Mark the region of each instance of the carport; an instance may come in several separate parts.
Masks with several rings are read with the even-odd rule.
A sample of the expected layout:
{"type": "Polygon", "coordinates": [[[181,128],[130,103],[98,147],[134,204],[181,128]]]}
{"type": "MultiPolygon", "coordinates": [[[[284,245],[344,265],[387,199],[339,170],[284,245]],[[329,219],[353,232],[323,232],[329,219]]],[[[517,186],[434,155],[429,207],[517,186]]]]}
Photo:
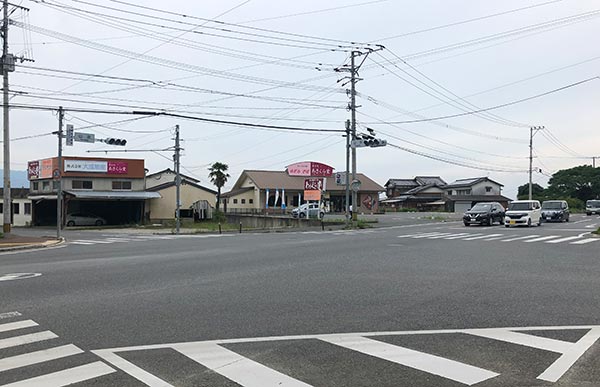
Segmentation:
{"type": "Polygon", "coordinates": [[[160,198],[160,194],[156,192],[150,192],[90,191],[75,191],[67,190],[65,193],[65,214],[70,213],[87,213],[99,216],[105,219],[107,223],[113,225],[130,224],[134,223],[139,224],[143,223],[145,210],[145,201],[149,199],[160,198]]]}

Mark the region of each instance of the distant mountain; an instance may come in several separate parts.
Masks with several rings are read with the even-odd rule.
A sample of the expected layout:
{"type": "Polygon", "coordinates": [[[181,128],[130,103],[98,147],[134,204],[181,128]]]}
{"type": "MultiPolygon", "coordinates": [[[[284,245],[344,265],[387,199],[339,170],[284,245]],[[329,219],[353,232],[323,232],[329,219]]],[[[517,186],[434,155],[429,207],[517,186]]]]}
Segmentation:
{"type": "MultiPolygon", "coordinates": [[[[27,178],[27,171],[15,171],[11,171],[10,183],[12,188],[19,188],[23,187],[28,188],[29,186],[29,182],[27,178]]],[[[0,169],[0,187],[3,187],[3,171],[4,170],[0,169]]]]}

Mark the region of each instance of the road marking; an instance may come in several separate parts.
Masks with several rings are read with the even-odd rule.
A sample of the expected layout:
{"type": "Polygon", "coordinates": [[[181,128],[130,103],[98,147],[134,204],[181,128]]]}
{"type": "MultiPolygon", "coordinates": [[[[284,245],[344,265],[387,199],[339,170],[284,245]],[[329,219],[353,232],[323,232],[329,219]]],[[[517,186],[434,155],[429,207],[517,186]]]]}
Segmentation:
{"type": "Polygon", "coordinates": [[[4,332],[14,330],[26,328],[31,327],[37,326],[39,325],[35,322],[31,320],[25,320],[23,321],[19,321],[10,323],[0,324],[0,332],[4,332]]]}
{"type": "Polygon", "coordinates": [[[22,279],[26,279],[38,277],[42,275],[41,273],[9,273],[11,274],[0,275],[0,282],[5,281],[17,280],[22,279]]]}
{"type": "Polygon", "coordinates": [[[90,351],[116,367],[150,387],[174,387],[174,386],[148,372],[119,356],[109,350],[90,351]]]}
{"type": "Polygon", "coordinates": [[[470,241],[475,240],[482,239],[490,237],[498,236],[502,236],[505,234],[490,234],[486,235],[478,236],[475,237],[463,239],[466,241],[470,241]]]}
{"type": "Polygon", "coordinates": [[[600,329],[591,329],[588,333],[575,343],[568,350],[563,352],[561,356],[549,367],[543,373],[538,376],[538,379],[544,380],[552,382],[557,382],[575,363],[579,359],[600,337],[600,329]]]}
{"type": "Polygon", "coordinates": [[[441,233],[440,235],[436,235],[428,237],[425,238],[430,239],[439,239],[447,237],[452,235],[456,235],[457,234],[449,233],[441,233]]]}
{"type": "Polygon", "coordinates": [[[473,385],[497,376],[500,374],[477,367],[429,354],[359,336],[341,337],[328,337],[320,338],[320,340],[355,351],[392,362],[415,369],[468,385],[473,385]]]}
{"type": "Polygon", "coordinates": [[[562,239],[557,239],[549,241],[544,242],[546,243],[559,243],[568,241],[581,238],[581,236],[569,236],[571,237],[560,238],[562,239]]]}
{"type": "Polygon", "coordinates": [[[47,361],[61,358],[83,353],[84,351],[74,345],[71,344],[48,349],[0,359],[0,372],[22,367],[47,361]]]}
{"type": "Polygon", "coordinates": [[[575,244],[579,245],[584,244],[595,242],[599,240],[600,240],[600,238],[587,238],[589,239],[584,239],[579,241],[571,242],[569,243],[571,244],[575,244]]]}
{"type": "Polygon", "coordinates": [[[529,243],[542,241],[551,239],[561,237],[558,235],[548,235],[550,236],[546,236],[529,240],[524,241],[525,243],[529,243]]]}
{"type": "Polygon", "coordinates": [[[69,244],[80,245],[92,245],[96,243],[88,242],[82,242],[76,241],[73,241],[69,242],[69,244]]]}
{"type": "Polygon", "coordinates": [[[16,311],[12,311],[14,312],[10,312],[0,313],[0,320],[5,319],[17,317],[22,316],[22,314],[16,311]]]}
{"type": "Polygon", "coordinates": [[[437,232],[439,233],[435,233],[427,235],[421,235],[413,237],[412,237],[413,239],[430,238],[432,239],[438,237],[442,237],[447,236],[452,234],[450,233],[441,233],[437,232]]]}
{"type": "Polygon", "coordinates": [[[44,331],[40,332],[2,339],[0,341],[0,349],[18,346],[41,341],[57,338],[57,335],[50,331],[44,331]]]}
{"type": "Polygon", "coordinates": [[[302,387],[310,387],[310,385],[300,381],[240,355],[230,350],[216,344],[204,343],[199,344],[194,343],[175,346],[174,349],[215,372],[220,374],[244,387],[273,387],[277,386],[302,387]]]}
{"type": "Polygon", "coordinates": [[[71,242],[71,243],[84,244],[106,244],[111,243],[111,242],[104,240],[87,240],[79,239],[71,242]]]}
{"type": "Polygon", "coordinates": [[[495,329],[477,329],[467,330],[467,333],[473,335],[496,340],[535,348],[558,353],[563,353],[568,350],[569,350],[573,343],[564,341],[526,334],[504,329],[495,329]]]}
{"type": "Polygon", "coordinates": [[[471,236],[476,236],[483,235],[480,233],[475,233],[471,234],[469,233],[465,233],[463,234],[458,234],[457,236],[453,236],[445,238],[444,239],[448,240],[459,239],[471,236]]]}
{"type": "Polygon", "coordinates": [[[489,241],[498,240],[503,238],[507,235],[505,234],[501,234],[501,236],[493,237],[485,239],[482,240],[486,241],[489,241]]]}
{"type": "Polygon", "coordinates": [[[40,386],[49,387],[61,387],[92,379],[112,373],[116,371],[111,367],[102,362],[96,362],[44,375],[21,381],[1,386],[2,387],[36,387],[40,386]]]}
{"type": "Polygon", "coordinates": [[[440,232],[431,232],[427,233],[424,233],[408,234],[396,236],[399,238],[417,237],[421,236],[422,237],[436,235],[440,234],[440,232]]]}
{"type": "Polygon", "coordinates": [[[501,242],[509,242],[514,241],[527,239],[539,237],[541,235],[529,235],[527,236],[516,237],[512,238],[506,239],[501,240],[501,242]]]}

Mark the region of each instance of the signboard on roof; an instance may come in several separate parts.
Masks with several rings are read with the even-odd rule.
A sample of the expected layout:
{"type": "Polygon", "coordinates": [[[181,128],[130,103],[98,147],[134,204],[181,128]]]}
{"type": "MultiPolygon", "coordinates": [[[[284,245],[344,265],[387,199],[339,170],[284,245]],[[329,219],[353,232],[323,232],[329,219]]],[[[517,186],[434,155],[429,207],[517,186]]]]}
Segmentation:
{"type": "Polygon", "coordinates": [[[323,191],[325,186],[324,185],[324,178],[308,178],[304,179],[304,190],[314,190],[323,191]]]}
{"type": "Polygon", "coordinates": [[[28,180],[37,179],[39,178],[40,170],[40,162],[38,161],[32,161],[28,162],[28,180]]]}
{"type": "Polygon", "coordinates": [[[39,178],[42,179],[52,178],[53,174],[53,160],[51,159],[44,159],[40,161],[40,167],[39,178]]]}
{"type": "Polygon", "coordinates": [[[325,164],[317,162],[300,162],[288,166],[286,169],[289,176],[319,177],[332,177],[334,168],[325,164]]]}

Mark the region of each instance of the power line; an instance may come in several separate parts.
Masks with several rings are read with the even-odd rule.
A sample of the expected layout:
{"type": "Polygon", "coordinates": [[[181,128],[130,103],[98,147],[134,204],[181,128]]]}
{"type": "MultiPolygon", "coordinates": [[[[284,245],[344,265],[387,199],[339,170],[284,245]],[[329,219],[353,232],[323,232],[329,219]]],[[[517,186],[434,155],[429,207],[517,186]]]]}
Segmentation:
{"type": "Polygon", "coordinates": [[[474,114],[498,109],[514,105],[545,96],[572,88],[591,81],[600,79],[600,77],[597,76],[580,81],[555,89],[539,94],[514,101],[486,108],[463,113],[430,118],[413,120],[401,121],[395,121],[389,123],[399,124],[418,123],[460,117],[474,114]]]}

